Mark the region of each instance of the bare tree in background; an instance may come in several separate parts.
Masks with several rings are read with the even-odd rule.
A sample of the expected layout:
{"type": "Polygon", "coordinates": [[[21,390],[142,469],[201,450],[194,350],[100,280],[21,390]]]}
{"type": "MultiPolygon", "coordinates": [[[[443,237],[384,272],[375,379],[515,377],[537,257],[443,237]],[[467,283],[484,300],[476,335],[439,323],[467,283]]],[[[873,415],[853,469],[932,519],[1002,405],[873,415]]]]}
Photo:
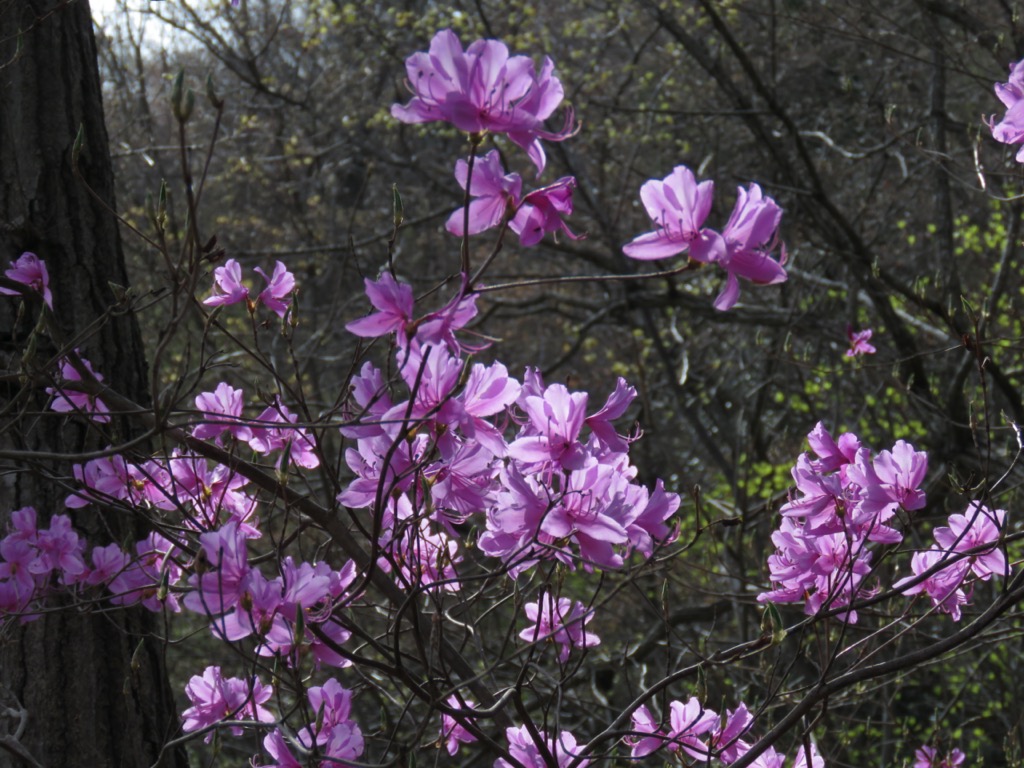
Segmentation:
{"type": "MultiPolygon", "coordinates": [[[[62,335],[103,367],[112,385],[147,403],[145,352],[134,316],[120,304],[113,287],[127,284],[114,205],[113,183],[90,10],[86,0],[3,0],[0,7],[0,262],[6,263],[31,250],[50,264],[62,335]]],[[[184,766],[182,755],[163,746],[178,727],[153,615],[137,609],[113,613],[56,611],[26,625],[7,624],[0,639],[0,740],[0,765],[65,766],[184,766]]],[[[62,352],[34,328],[45,309],[41,302],[0,302],[0,358],[3,367],[0,404],[4,426],[1,450],[0,516],[31,503],[38,509],[41,525],[62,508],[66,489],[53,479],[69,471],[63,460],[46,456],[82,454],[132,439],[127,422],[115,421],[106,433],[46,411],[45,396],[28,384],[54,375],[55,363],[62,352]],[[32,467],[13,470],[11,460],[32,453],[32,467]]],[[[76,525],[104,544],[140,535],[137,519],[88,513],[75,518],[76,525]]]]}

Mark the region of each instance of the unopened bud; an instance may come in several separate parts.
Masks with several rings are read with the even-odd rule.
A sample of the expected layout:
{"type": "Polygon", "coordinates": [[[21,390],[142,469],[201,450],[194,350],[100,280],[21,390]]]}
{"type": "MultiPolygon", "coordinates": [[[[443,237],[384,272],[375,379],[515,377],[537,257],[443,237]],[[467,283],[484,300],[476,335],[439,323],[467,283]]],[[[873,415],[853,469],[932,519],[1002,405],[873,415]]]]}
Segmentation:
{"type": "Polygon", "coordinates": [[[215,90],[212,74],[208,74],[206,80],[206,95],[211,104],[215,109],[220,110],[224,107],[224,100],[218,96],[215,90]]]}
{"type": "Polygon", "coordinates": [[[175,118],[181,123],[187,122],[191,115],[194,108],[195,100],[195,96],[194,92],[191,88],[185,89],[184,82],[184,70],[179,70],[172,83],[171,96],[171,102],[172,112],[175,118]]]}
{"type": "Polygon", "coordinates": [[[179,115],[183,96],[184,82],[184,71],[182,68],[173,79],[170,98],[172,110],[176,117],[179,115]]]}
{"type": "Polygon", "coordinates": [[[404,221],[404,208],[402,200],[398,190],[397,184],[393,184],[392,188],[393,196],[393,217],[394,227],[396,230],[401,226],[404,221]]]}

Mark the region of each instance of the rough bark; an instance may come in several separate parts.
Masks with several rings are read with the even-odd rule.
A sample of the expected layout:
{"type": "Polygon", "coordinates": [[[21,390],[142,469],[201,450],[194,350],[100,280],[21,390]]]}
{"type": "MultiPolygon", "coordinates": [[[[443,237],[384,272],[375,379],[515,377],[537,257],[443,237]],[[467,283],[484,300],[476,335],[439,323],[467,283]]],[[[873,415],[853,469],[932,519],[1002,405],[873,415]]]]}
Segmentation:
{"type": "MultiPolygon", "coordinates": [[[[57,322],[113,387],[144,403],[147,396],[145,355],[137,324],[129,312],[109,312],[116,302],[109,283],[128,285],[114,208],[113,184],[90,11],[85,0],[0,0],[0,267],[27,250],[37,253],[49,266],[57,322]],[[72,150],[80,125],[85,139],[79,162],[81,179],[73,173],[72,150]]],[[[51,613],[22,627],[8,624],[0,633],[0,709],[19,703],[29,718],[17,744],[0,738],[0,766],[38,763],[47,767],[185,765],[179,752],[160,750],[179,725],[163,664],[162,630],[154,616],[140,610],[106,613],[79,607],[51,613]]],[[[80,418],[47,412],[44,391],[27,392],[16,373],[51,374],[58,349],[46,335],[30,338],[40,307],[18,299],[0,296],[0,364],[5,375],[0,384],[0,410],[16,401],[22,416],[0,411],[0,446],[9,458],[0,460],[0,524],[11,510],[31,504],[38,510],[40,527],[46,527],[52,514],[63,512],[67,489],[54,479],[69,477],[72,462],[32,455],[95,450],[131,435],[131,425],[117,421],[100,431],[80,418]]],[[[72,517],[77,528],[90,534],[90,544],[133,541],[145,535],[136,519],[87,509],[72,517]]],[[[0,737],[14,733],[12,723],[0,721],[0,737]]]]}

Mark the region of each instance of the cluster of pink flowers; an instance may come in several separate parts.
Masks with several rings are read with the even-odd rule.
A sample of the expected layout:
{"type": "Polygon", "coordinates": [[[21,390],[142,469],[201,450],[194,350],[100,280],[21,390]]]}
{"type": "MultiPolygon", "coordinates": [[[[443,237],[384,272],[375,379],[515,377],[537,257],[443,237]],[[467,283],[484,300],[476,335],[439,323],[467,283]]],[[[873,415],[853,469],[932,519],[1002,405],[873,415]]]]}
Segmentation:
{"type": "Polygon", "coordinates": [[[953,514],[948,519],[948,525],[937,528],[933,532],[937,545],[926,551],[915,553],[911,562],[912,576],[898,582],[893,586],[908,595],[925,593],[939,612],[949,614],[954,621],[960,621],[962,607],[969,602],[973,588],[965,582],[971,574],[978,580],[987,581],[993,576],[1007,576],[1009,572],[1006,556],[999,546],[1007,514],[1005,510],[991,510],[979,503],[973,501],[963,514],[953,514]]]}
{"type": "Polygon", "coordinates": [[[737,302],[739,294],[739,277],[761,285],[778,284],[788,279],[784,266],[786,253],[783,245],[781,262],[772,258],[771,253],[779,245],[778,228],[783,210],[754,183],[748,189],[738,188],[736,204],[723,230],[719,232],[703,225],[712,207],[714,186],[712,181],[697,182],[692,170],[680,164],[664,180],[650,179],[641,188],[641,200],[657,228],[636,238],[622,248],[626,255],[637,260],[654,260],[667,258],[686,252],[694,261],[717,264],[727,272],[726,286],[714,301],[715,309],[728,310],[737,302]]]}
{"type": "Polygon", "coordinates": [[[38,529],[36,510],[30,506],[11,512],[10,531],[0,542],[0,618],[5,614],[19,615],[24,622],[37,616],[29,609],[33,602],[49,592],[54,578],[61,585],[69,586],[90,579],[91,573],[83,558],[85,543],[72,528],[70,519],[65,515],[53,515],[48,529],[38,529]]]}
{"type": "MultiPolygon", "coordinates": [[[[539,75],[529,57],[509,56],[507,48],[497,40],[477,40],[464,51],[456,33],[444,29],[434,36],[428,52],[418,52],[407,58],[408,85],[415,95],[408,105],[392,105],[393,117],[405,123],[444,121],[479,137],[484,133],[505,134],[526,152],[541,174],[547,161],[541,140],[561,141],[575,134],[571,109],[567,113],[561,132],[545,131],[543,123],[561,103],[564,93],[561,83],[553,74],[554,64],[546,57],[539,75]]],[[[474,235],[507,223],[524,247],[535,245],[548,233],[561,233],[572,240],[580,239],[563,220],[573,212],[572,194],[577,184],[574,177],[562,177],[550,185],[522,195],[522,179],[518,173],[507,173],[496,149],[481,157],[456,161],[455,178],[471,199],[468,205],[453,212],[445,227],[456,236],[474,235]]]]}
{"type": "Polygon", "coordinates": [[[352,383],[352,400],[361,410],[341,432],[356,443],[346,451],[346,463],[356,476],[337,498],[348,507],[383,509],[382,548],[390,553],[390,567],[401,571],[407,584],[456,589],[454,527],[476,514],[486,527],[477,544],[482,551],[505,561],[514,576],[543,559],[556,559],[571,566],[618,568],[629,551],[650,555],[655,543],[672,537],[666,522],[680,502],[659,484],[652,493],[633,481],[637,472],[628,462],[629,437],[618,434],[611,423],[623,415],[637,393],[621,378],[602,408],[587,415],[588,394],[574,393],[561,384],[545,385],[536,371],[528,370],[522,383],[510,377],[502,363],[468,365],[462,358],[462,346],[454,335],[474,314],[470,300],[457,296],[446,308],[417,320],[412,317],[411,291],[385,273],[378,282],[367,282],[367,293],[376,312],[347,326],[358,335],[396,334],[396,365],[409,396],[394,399],[381,371],[367,362],[352,383]],[[511,441],[504,436],[508,426],[517,430],[511,441]]]}
{"type": "MultiPolygon", "coordinates": [[[[715,759],[723,765],[731,764],[750,751],[751,743],[744,738],[751,730],[754,719],[743,702],[736,709],[727,711],[724,717],[705,707],[695,698],[691,697],[687,702],[671,701],[669,708],[669,728],[664,728],[645,704],[632,713],[632,724],[635,735],[624,740],[631,748],[631,757],[635,759],[645,758],[663,748],[676,755],[679,761],[692,760],[695,764],[708,765],[715,759]]],[[[812,741],[808,750],[803,746],[798,747],[791,768],[823,768],[825,764],[812,741]]],[[[756,768],[784,768],[785,756],[769,746],[750,764],[756,768]]]]}
{"type": "MultiPolygon", "coordinates": [[[[893,544],[902,541],[902,533],[889,525],[899,510],[909,512],[923,508],[926,496],[920,488],[927,470],[927,455],[904,441],[898,441],[891,451],[881,451],[874,459],[853,433],[842,434],[836,442],[820,422],[807,437],[816,458],[802,454],[793,470],[798,495],[783,506],[781,528],[771,536],[777,550],[768,560],[774,589],[759,595],[758,601],[778,603],[805,602],[805,612],[812,616],[822,610],[841,608],[872,593],[862,583],[871,569],[870,543],[893,544]]],[[[857,622],[855,609],[840,614],[847,622],[857,622]]]]}
{"type": "Polygon", "coordinates": [[[323,768],[346,764],[359,758],[364,750],[364,740],[360,727],[351,717],[352,693],[331,677],[321,686],[310,687],[307,692],[307,698],[314,720],[300,730],[290,746],[282,728],[277,728],[263,739],[264,749],[273,757],[275,762],[266,764],[270,768],[304,768],[307,762],[296,758],[292,750],[296,747],[304,754],[312,754],[322,759],[317,764],[323,768]]]}
{"type": "Polygon", "coordinates": [[[573,240],[580,239],[565,223],[564,217],[573,213],[572,193],[576,186],[576,178],[569,176],[560,178],[552,184],[521,196],[522,180],[518,173],[506,173],[498,152],[494,149],[475,161],[471,179],[468,160],[457,160],[455,176],[460,185],[472,198],[467,207],[459,208],[448,218],[446,229],[454,235],[477,234],[500,225],[507,220],[509,228],[518,235],[520,244],[525,247],[537,244],[548,233],[561,233],[573,240]]]}
{"type": "MultiPolygon", "coordinates": [[[[587,768],[591,761],[586,759],[575,762],[580,754],[576,739],[570,731],[561,731],[557,737],[550,736],[543,730],[539,734],[543,746],[539,745],[526,726],[506,728],[506,735],[509,745],[509,753],[523,768],[567,768],[571,763],[580,768],[587,768]]],[[[494,768],[513,768],[513,764],[503,758],[498,758],[494,764],[494,768]]]]}
{"type": "Polygon", "coordinates": [[[407,83],[414,96],[407,105],[393,104],[391,114],[404,123],[447,122],[468,133],[479,134],[486,132],[507,134],[510,140],[526,151],[540,173],[545,169],[546,157],[541,140],[562,141],[575,133],[572,111],[568,111],[561,131],[554,132],[544,129],[544,123],[561,103],[565,92],[554,72],[554,63],[546,56],[539,74],[532,60],[524,56],[510,56],[507,47],[497,40],[477,40],[464,50],[458,37],[450,28],[435,34],[428,52],[418,52],[406,59],[407,83]]]}
{"type": "MultiPolygon", "coordinates": [[[[370,509],[379,567],[408,592],[458,592],[464,555],[463,524],[476,523],[479,551],[500,561],[513,579],[545,560],[588,571],[620,568],[635,552],[647,558],[678,535],[668,522],[681,502],[658,481],[652,491],[637,482],[628,449],[637,436],[616,429],[637,394],[622,378],[596,411],[587,394],[546,382],[531,368],[518,380],[500,363],[470,362],[464,330],[478,313],[466,274],[457,295],[437,310],[418,316],[412,288],[387,273],[365,283],[373,312],[346,327],[359,338],[393,337],[392,378],[368,361],[352,380],[342,434],[350,444],[343,459],[353,475],[336,499],[352,509],[370,509]]],[[[32,507],[16,510],[0,546],[0,617],[31,621],[57,590],[91,596],[104,590],[109,603],[199,614],[217,639],[249,643],[254,653],[293,669],[349,666],[347,608],[355,599],[356,567],[278,557],[270,568],[251,550],[262,537],[256,499],[237,470],[181,449],[140,462],[113,454],[73,467],[76,488],[64,502],[70,510],[98,504],[142,509],[176,522],[124,549],[116,543],[88,549],[67,515],[54,515],[43,530],[32,507]]],[[[783,507],[770,565],[772,589],[758,596],[759,602],[804,603],[808,615],[831,610],[850,623],[872,567],[872,545],[899,544],[898,516],[923,508],[927,456],[902,440],[874,456],[849,432],[835,440],[820,422],[807,437],[813,453],[800,456],[793,471],[797,492],[783,507]]],[[[406,62],[412,101],[392,107],[393,116],[409,124],[444,120],[473,135],[474,152],[486,132],[507,134],[543,173],[546,160],[542,140],[563,141],[575,132],[571,110],[560,132],[543,128],[564,97],[549,58],[538,68],[491,39],[464,48],[456,35],[447,29],[406,62]]],[[[725,310],[737,302],[740,277],[762,285],[786,281],[784,246],[775,260],[782,209],[755,184],[739,189],[735,208],[721,232],[704,226],[712,206],[713,185],[679,165],[666,179],[645,182],[640,196],[656,227],[623,247],[627,256],[651,261],[686,253],[697,262],[719,264],[728,276],[714,307],[725,310]]],[[[290,726],[266,706],[276,691],[258,678],[225,677],[220,667],[210,666],[187,683],[183,731],[242,735],[247,722],[267,730],[262,746],[278,768],[352,763],[365,753],[363,733],[352,717],[352,692],[332,678],[318,686],[297,685],[302,727],[290,726]]],[[[1001,545],[1006,513],[974,502],[934,531],[936,546],[913,556],[910,576],[894,585],[904,595],[927,594],[934,608],[958,620],[976,582],[1010,574],[1001,545]]],[[[496,150],[455,164],[468,204],[451,215],[446,228],[461,237],[506,224],[529,247],[551,232],[578,239],[566,223],[576,182],[570,176],[524,195],[522,177],[506,171],[496,150]]],[[[196,397],[190,438],[274,458],[278,472],[321,465],[315,438],[279,398],[246,412],[244,393],[223,382],[196,397]]],[[[694,699],[670,702],[666,725],[644,704],[632,712],[632,734],[624,740],[634,761],[666,749],[677,762],[732,763],[750,753],[754,718],[743,703],[721,716],[694,699]]],[[[555,645],[559,664],[602,641],[587,629],[595,610],[547,588],[523,609],[528,623],[517,636],[538,649],[555,645]]],[[[568,730],[555,734],[524,725],[507,728],[508,754],[494,768],[589,766],[585,749],[568,730]]],[[[263,304],[283,319],[289,313],[296,280],[280,261],[256,298],[243,283],[240,264],[232,259],[216,269],[208,306],[263,304]]],[[[1024,145],[1024,61],[996,89],[1008,112],[992,133],[1001,142],[1024,145]]],[[[475,701],[452,695],[445,700],[439,741],[451,756],[476,738],[475,701]]],[[[98,396],[56,385],[48,390],[54,411],[84,413],[97,422],[109,421],[108,407],[98,396]]],[[[54,306],[45,263],[26,251],[4,273],[54,306]]],[[[966,757],[957,748],[944,757],[925,745],[915,753],[914,768],[956,768],[966,757]]],[[[60,363],[62,381],[103,380],[77,352],[60,363]]],[[[822,768],[824,762],[811,742],[797,748],[791,768],[822,768]]],[[[849,330],[849,356],[872,354],[871,331],[849,330]]],[[[783,768],[784,756],[770,746],[751,763],[757,768],[783,768]]],[[[0,295],[23,292],[0,286],[0,295]]]]}
{"type": "MultiPolygon", "coordinates": [[[[214,735],[213,726],[225,720],[237,721],[250,720],[267,723],[275,722],[275,717],[263,706],[270,698],[274,690],[255,676],[250,682],[239,678],[224,678],[219,666],[208,666],[202,676],[193,676],[184,690],[193,706],[182,713],[184,731],[188,732],[209,729],[205,741],[210,742],[214,735]]],[[[237,737],[243,734],[242,726],[235,725],[230,727],[231,733],[237,737]]]]}
{"type": "Polygon", "coordinates": [[[273,273],[269,277],[259,266],[254,269],[264,280],[266,285],[254,300],[250,296],[250,291],[242,282],[242,273],[240,264],[234,259],[228,259],[224,264],[214,270],[214,284],[212,294],[202,302],[206,305],[216,307],[245,302],[252,310],[260,302],[280,317],[284,318],[288,312],[295,287],[295,280],[293,275],[281,261],[276,262],[273,273]]]}

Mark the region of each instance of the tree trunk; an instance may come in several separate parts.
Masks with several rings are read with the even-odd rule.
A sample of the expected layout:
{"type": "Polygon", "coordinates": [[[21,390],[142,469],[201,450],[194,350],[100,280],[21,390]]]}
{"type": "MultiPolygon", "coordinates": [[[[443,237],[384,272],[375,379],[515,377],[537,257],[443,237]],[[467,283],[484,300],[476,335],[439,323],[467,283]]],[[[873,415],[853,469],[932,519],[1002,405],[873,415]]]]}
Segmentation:
{"type": "MultiPolygon", "coordinates": [[[[97,322],[116,302],[109,283],[127,285],[118,227],[110,209],[114,208],[113,183],[90,12],[86,0],[0,0],[0,270],[26,250],[35,252],[49,267],[57,323],[112,387],[144,403],[147,399],[145,356],[137,324],[130,313],[114,313],[97,322]],[[72,171],[72,149],[80,126],[85,133],[77,179],[72,171]]],[[[40,764],[47,767],[185,765],[181,752],[161,749],[178,729],[178,718],[166,676],[157,618],[141,609],[107,612],[71,608],[19,627],[12,621],[0,631],[0,707],[20,707],[29,718],[16,744],[12,738],[17,723],[0,717],[0,766],[40,764]]],[[[51,454],[94,450],[130,437],[131,426],[116,419],[102,431],[78,418],[47,411],[47,396],[40,389],[26,396],[19,373],[49,371],[58,350],[47,336],[32,337],[39,308],[16,297],[0,297],[0,364],[5,370],[0,389],[0,446],[11,459],[0,459],[0,524],[11,510],[30,505],[37,509],[40,527],[47,527],[52,514],[63,513],[67,487],[54,479],[70,477],[71,462],[54,459],[51,454]],[[15,397],[22,417],[13,420],[8,407],[15,397]]],[[[130,543],[146,535],[139,520],[86,508],[73,517],[74,525],[95,544],[130,543]]]]}

